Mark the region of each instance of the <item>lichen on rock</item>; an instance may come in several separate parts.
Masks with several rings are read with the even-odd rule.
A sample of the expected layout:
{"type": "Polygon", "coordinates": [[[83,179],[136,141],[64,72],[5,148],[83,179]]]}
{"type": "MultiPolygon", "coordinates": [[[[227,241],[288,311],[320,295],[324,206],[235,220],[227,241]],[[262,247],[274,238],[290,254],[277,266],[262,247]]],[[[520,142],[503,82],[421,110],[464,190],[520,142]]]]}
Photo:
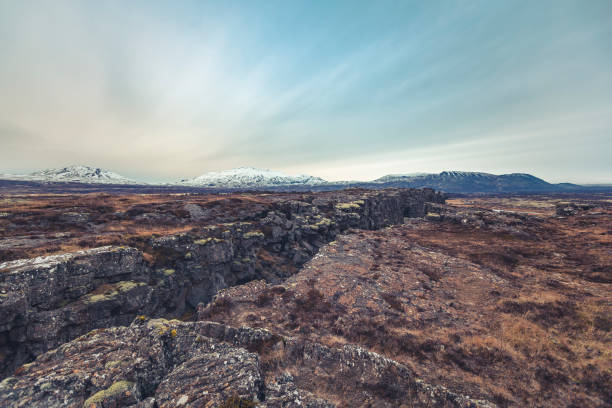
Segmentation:
{"type": "Polygon", "coordinates": [[[95,408],[119,404],[117,402],[136,402],[135,395],[131,395],[134,393],[134,383],[129,381],[122,380],[114,383],[107,389],[99,391],[87,399],[83,404],[83,408],[95,408]],[[123,399],[124,401],[118,401],[123,399]],[[126,401],[127,400],[133,400],[131,401],[126,401]]]}

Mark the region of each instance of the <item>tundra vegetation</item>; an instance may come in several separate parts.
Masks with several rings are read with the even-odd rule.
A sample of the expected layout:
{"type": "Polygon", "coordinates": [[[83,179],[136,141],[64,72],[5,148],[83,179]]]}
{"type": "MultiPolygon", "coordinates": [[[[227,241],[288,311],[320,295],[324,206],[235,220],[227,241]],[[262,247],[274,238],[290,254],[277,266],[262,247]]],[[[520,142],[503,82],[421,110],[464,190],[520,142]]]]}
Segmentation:
{"type": "Polygon", "coordinates": [[[612,405],[612,286],[612,198],[608,195],[469,196],[449,198],[417,190],[348,190],[344,192],[205,195],[10,195],[0,198],[1,281],[0,308],[3,318],[0,348],[4,379],[0,384],[0,406],[61,406],[67,402],[76,406],[261,406],[312,406],[450,407],[537,406],[599,407],[612,405]]]}

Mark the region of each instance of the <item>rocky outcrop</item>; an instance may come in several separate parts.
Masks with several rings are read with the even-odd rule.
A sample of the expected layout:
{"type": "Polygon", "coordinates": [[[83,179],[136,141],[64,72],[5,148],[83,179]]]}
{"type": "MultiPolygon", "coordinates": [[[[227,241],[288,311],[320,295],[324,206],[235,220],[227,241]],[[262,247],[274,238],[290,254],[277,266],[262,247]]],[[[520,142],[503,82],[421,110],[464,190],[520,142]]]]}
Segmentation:
{"type": "Polygon", "coordinates": [[[589,210],[595,207],[593,204],[587,203],[567,202],[566,201],[557,203],[555,207],[556,215],[561,216],[570,216],[575,215],[581,212],[589,210]]]}
{"type": "Polygon", "coordinates": [[[18,407],[85,407],[89,408],[119,406],[146,407],[215,407],[229,400],[256,403],[260,407],[335,407],[338,400],[349,406],[363,406],[396,407],[398,401],[404,401],[411,406],[445,407],[493,407],[490,403],[455,394],[442,387],[431,386],[415,379],[408,367],[355,346],[334,349],[318,344],[276,335],[266,330],[231,327],[209,322],[188,323],[140,317],[130,326],[95,330],[37,358],[35,362],[21,367],[15,374],[0,383],[0,405],[18,407]]]}
{"type": "MultiPolygon", "coordinates": [[[[292,275],[326,243],[331,241],[339,234],[350,229],[375,229],[403,222],[404,217],[423,217],[429,202],[443,203],[444,196],[431,190],[393,190],[377,191],[351,190],[333,194],[303,195],[303,200],[282,200],[249,217],[238,216],[236,221],[209,225],[191,232],[155,238],[139,243],[139,248],[121,247],[105,247],[56,256],[0,263],[0,375],[8,375],[17,367],[38,355],[95,328],[126,324],[139,314],[169,317],[178,317],[194,309],[200,303],[207,303],[221,289],[257,279],[276,282],[292,275]]],[[[231,212],[231,202],[226,211],[231,212]]]]}
{"type": "Polygon", "coordinates": [[[3,373],[11,370],[37,355],[96,327],[125,324],[131,321],[135,313],[151,303],[151,289],[147,286],[150,272],[142,260],[142,254],[134,248],[104,247],[69,254],[9,262],[0,264],[0,355],[3,360],[3,373]]]}

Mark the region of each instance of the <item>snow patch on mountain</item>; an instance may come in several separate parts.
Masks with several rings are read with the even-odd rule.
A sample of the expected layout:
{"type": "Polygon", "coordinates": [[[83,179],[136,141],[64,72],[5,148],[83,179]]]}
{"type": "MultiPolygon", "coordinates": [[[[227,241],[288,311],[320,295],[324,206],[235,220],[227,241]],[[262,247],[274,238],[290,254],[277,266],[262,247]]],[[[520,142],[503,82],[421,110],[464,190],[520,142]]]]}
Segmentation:
{"type": "Polygon", "coordinates": [[[193,179],[181,180],[180,184],[192,186],[223,188],[252,188],[297,185],[316,185],[325,184],[326,181],[320,178],[307,175],[288,175],[282,172],[250,167],[241,167],[217,172],[209,172],[193,179]]]}
{"type": "Polygon", "coordinates": [[[372,181],[378,183],[383,183],[397,181],[399,180],[412,179],[419,177],[426,176],[430,175],[432,173],[414,172],[416,173],[394,174],[389,174],[372,181]]]}

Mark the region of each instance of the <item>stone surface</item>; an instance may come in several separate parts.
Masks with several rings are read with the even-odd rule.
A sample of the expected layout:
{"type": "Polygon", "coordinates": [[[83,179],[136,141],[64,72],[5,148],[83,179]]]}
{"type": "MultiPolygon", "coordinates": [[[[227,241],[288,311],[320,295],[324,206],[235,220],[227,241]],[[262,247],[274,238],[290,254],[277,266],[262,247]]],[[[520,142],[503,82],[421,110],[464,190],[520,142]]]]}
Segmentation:
{"type": "Polygon", "coordinates": [[[125,247],[104,247],[69,254],[9,262],[0,264],[0,353],[3,357],[1,372],[5,374],[37,355],[96,327],[125,324],[130,322],[137,312],[152,304],[152,289],[147,286],[150,271],[146,267],[138,250],[125,247]]]}
{"type": "Polygon", "coordinates": [[[418,406],[445,407],[492,407],[492,404],[452,393],[442,387],[434,387],[414,378],[408,367],[355,346],[334,349],[318,344],[279,336],[265,330],[232,327],[210,322],[184,322],[155,319],[137,318],[131,326],[95,330],[40,356],[0,383],[0,406],[23,407],[85,407],[89,408],[129,406],[147,407],[216,407],[233,396],[254,402],[260,407],[307,407],[318,408],[340,406],[334,401],[342,401],[341,406],[364,406],[395,407],[399,399],[413,402],[418,406]]]}

